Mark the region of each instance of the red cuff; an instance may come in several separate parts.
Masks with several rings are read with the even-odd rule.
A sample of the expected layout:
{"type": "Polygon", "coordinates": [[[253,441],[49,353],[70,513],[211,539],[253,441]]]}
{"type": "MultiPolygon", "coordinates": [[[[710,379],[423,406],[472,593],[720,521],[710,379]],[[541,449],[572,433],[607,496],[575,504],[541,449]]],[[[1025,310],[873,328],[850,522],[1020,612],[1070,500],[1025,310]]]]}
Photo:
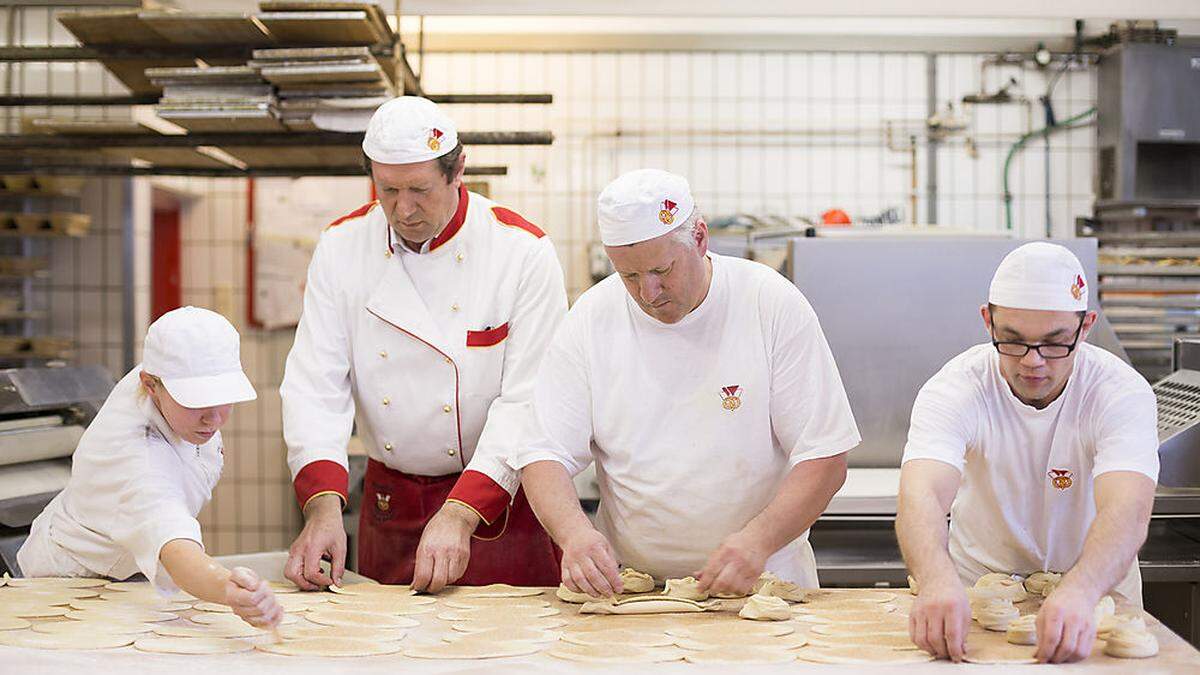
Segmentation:
{"type": "Polygon", "coordinates": [[[509,506],[511,497],[507,491],[487,475],[472,469],[462,473],[448,496],[446,501],[456,501],[474,510],[487,525],[495,523],[509,506]]]}
{"type": "Polygon", "coordinates": [[[325,494],[337,494],[342,499],[343,508],[348,502],[348,472],[342,465],[334,461],[326,460],[319,460],[310,463],[303,467],[293,481],[296,497],[302,511],[310,500],[317,496],[325,494]]]}

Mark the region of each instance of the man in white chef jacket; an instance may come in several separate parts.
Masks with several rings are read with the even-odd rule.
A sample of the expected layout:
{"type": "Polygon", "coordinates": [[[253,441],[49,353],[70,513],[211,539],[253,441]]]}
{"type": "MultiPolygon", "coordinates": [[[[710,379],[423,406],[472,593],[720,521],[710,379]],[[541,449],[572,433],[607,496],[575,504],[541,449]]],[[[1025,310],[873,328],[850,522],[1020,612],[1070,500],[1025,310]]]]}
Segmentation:
{"type": "Polygon", "coordinates": [[[621,591],[617,563],[650,573],[658,579],[696,575],[708,592],[747,592],[765,568],[790,581],[816,587],[817,576],[807,531],[845,480],[845,453],[861,441],[837,369],[812,307],[796,287],[765,265],[708,252],[708,231],[684,178],[657,170],[637,170],[618,177],[598,197],[600,236],[616,272],[579,297],[551,344],[538,375],[534,398],[541,436],[510,459],[540,520],[563,550],[562,584],[597,597],[621,591]],[[601,497],[595,528],[582,512],[570,478],[595,460],[601,497]]]}
{"type": "Polygon", "coordinates": [[[896,534],[919,591],[909,623],[914,643],[939,656],[961,660],[971,614],[964,588],[989,571],[1022,575],[1040,571],[1066,573],[1038,613],[1038,659],[1051,662],[1077,661],[1091,653],[1095,632],[1094,606],[1107,593],[1140,607],[1141,584],[1136,555],[1146,535],[1159,468],[1155,397],[1147,382],[1117,356],[1084,342],[1097,317],[1087,309],[1089,290],[1079,261],[1066,247],[1038,241],[1015,249],[998,265],[981,315],[991,340],[957,356],[923,386],[915,402],[902,468],[896,534]]]}
{"type": "Polygon", "coordinates": [[[334,222],[321,237],[309,268],[302,315],[282,382],[283,428],[296,493],[307,523],[291,549],[285,575],[306,589],[339,581],[347,548],[341,513],[347,499],[347,445],[354,423],[369,455],[358,540],[358,572],[381,581],[435,591],[450,583],[547,585],[557,582],[558,554],[519,490],[519,477],[503,460],[520,445],[531,426],[531,392],[537,364],[567,307],[562,272],[550,239],[520,215],[462,187],[464,157],[453,122],[426,98],[400,97],[381,105],[370,121],[362,146],[379,199],[334,222]],[[332,561],[331,575],[320,570],[322,557],[332,561]]]}

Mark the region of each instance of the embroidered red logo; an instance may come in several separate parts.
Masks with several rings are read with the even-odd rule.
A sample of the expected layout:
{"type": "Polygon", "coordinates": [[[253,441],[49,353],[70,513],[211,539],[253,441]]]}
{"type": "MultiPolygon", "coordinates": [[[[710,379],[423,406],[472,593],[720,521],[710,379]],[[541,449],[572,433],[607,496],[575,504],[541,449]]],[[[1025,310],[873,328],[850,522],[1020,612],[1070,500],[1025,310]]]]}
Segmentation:
{"type": "Polygon", "coordinates": [[[380,493],[376,493],[376,506],[379,511],[386,512],[390,510],[390,495],[380,493]]]}
{"type": "Polygon", "coordinates": [[[667,225],[673,224],[674,218],[678,210],[677,204],[669,199],[665,199],[662,203],[662,208],[658,215],[660,221],[667,225]]]}
{"type": "Polygon", "coordinates": [[[1071,294],[1075,300],[1080,300],[1082,295],[1082,291],[1085,287],[1085,283],[1083,279],[1080,275],[1077,275],[1075,282],[1071,287],[1071,294]]]}
{"type": "Polygon", "coordinates": [[[1073,472],[1069,470],[1061,469],[1051,469],[1047,474],[1051,479],[1052,485],[1059,490],[1068,490],[1073,484],[1072,478],[1073,472]]]}
{"type": "Polygon", "coordinates": [[[742,388],[738,385],[732,385],[721,388],[722,407],[727,410],[732,411],[738,409],[741,405],[742,388]]]}
{"type": "Polygon", "coordinates": [[[441,140],[444,135],[442,131],[436,128],[431,128],[429,135],[427,139],[427,144],[430,150],[437,152],[440,148],[441,140]]]}

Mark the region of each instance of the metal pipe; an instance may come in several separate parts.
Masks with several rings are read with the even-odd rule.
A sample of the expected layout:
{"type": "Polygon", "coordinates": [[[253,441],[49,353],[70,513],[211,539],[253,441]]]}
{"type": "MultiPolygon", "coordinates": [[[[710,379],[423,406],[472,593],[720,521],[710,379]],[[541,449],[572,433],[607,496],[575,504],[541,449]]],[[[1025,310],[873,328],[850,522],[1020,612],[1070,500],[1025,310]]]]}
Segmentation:
{"type": "MultiPolygon", "coordinates": [[[[248,177],[337,176],[365,176],[363,168],[359,166],[266,167],[241,169],[234,167],[202,167],[107,165],[27,164],[2,164],[0,168],[0,174],[80,175],[89,176],[159,176],[166,175],[200,177],[248,177]]],[[[464,174],[474,176],[507,176],[507,166],[467,166],[464,174]]]]}
{"type": "MultiPolygon", "coordinates": [[[[927,224],[936,224],[938,220],[938,151],[940,142],[936,134],[928,133],[926,153],[927,160],[926,173],[926,178],[927,224]]],[[[926,55],[926,67],[927,89],[926,95],[927,113],[927,119],[932,119],[937,113],[937,54],[930,53],[926,55]]]]}
{"type": "MultiPolygon", "coordinates": [[[[154,94],[147,95],[105,95],[84,96],[52,95],[0,96],[0,107],[9,106],[112,106],[151,105],[159,103],[161,96],[154,94]]],[[[550,94],[427,94],[424,96],[436,103],[457,104],[551,104],[554,97],[550,94]]]]}
{"type": "MultiPolygon", "coordinates": [[[[82,134],[58,135],[13,134],[0,135],[0,149],[41,149],[82,150],[98,148],[131,148],[142,147],[171,148],[207,146],[282,147],[301,147],[359,146],[363,139],[364,133],[314,132],[295,132],[291,133],[193,133],[181,135],[123,134],[82,134]]],[[[549,145],[553,143],[553,133],[549,131],[496,131],[492,132],[458,132],[459,140],[465,145],[549,145]]]]}

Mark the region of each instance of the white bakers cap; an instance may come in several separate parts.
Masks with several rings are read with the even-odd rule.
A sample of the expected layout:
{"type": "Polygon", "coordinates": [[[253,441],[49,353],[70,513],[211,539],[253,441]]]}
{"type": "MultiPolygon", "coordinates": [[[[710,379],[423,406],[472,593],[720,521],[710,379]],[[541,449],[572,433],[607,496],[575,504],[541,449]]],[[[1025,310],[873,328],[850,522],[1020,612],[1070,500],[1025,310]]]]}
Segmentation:
{"type": "Polygon", "coordinates": [[[1021,246],[1008,254],[999,265],[993,277],[989,292],[989,303],[1007,308],[1055,311],[1086,311],[1088,306],[1088,290],[1082,265],[1076,256],[1063,246],[1046,242],[1033,242],[1021,246]]]}
{"type": "Polygon", "coordinates": [[[172,398],[185,408],[205,408],[257,399],[255,389],[243,372],[240,360],[240,336],[231,323],[221,315],[206,309],[188,306],[165,313],[150,326],[144,341],[142,371],[160,379],[172,398]]]}
{"type": "Polygon", "coordinates": [[[436,104],[425,98],[413,96],[400,96],[392,99],[377,108],[369,121],[362,145],[363,152],[372,160],[384,164],[410,164],[434,159],[448,153],[459,144],[456,127],[451,119],[440,111],[436,104]]]}
{"type": "Polygon", "coordinates": [[[685,222],[696,208],[687,180],[680,176],[656,169],[640,169],[623,174],[603,189],[598,198],[598,219],[602,244],[609,246],[621,246],[649,240],[670,232],[685,222]]]}

